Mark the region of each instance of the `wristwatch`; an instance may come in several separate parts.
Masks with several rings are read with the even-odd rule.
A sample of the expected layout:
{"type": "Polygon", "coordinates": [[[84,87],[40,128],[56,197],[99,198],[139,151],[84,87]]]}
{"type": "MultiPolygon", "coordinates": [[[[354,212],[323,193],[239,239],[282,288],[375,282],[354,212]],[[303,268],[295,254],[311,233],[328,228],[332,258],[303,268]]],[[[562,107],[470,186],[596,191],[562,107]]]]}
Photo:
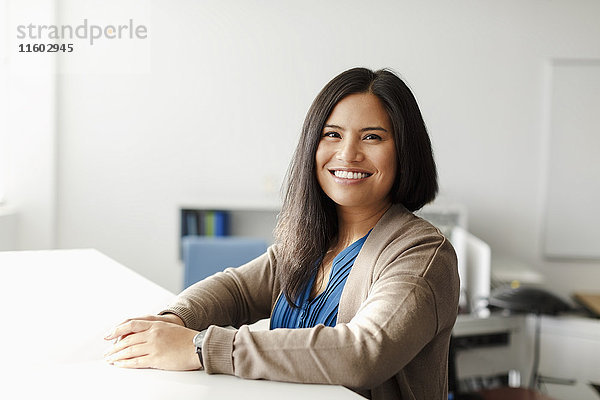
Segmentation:
{"type": "Polygon", "coordinates": [[[207,328],[206,330],[201,331],[194,336],[193,342],[196,348],[196,352],[199,358],[202,370],[204,366],[202,355],[202,349],[204,341],[205,336],[207,332],[207,328]]]}

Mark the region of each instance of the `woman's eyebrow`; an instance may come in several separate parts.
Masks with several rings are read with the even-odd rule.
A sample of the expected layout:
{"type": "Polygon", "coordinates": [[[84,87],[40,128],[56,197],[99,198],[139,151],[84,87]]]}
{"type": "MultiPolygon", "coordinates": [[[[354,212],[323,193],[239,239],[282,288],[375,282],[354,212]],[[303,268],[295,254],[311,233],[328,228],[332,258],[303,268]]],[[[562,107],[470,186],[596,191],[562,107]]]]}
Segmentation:
{"type": "Polygon", "coordinates": [[[388,132],[387,130],[382,127],[378,126],[374,126],[376,127],[367,127],[360,129],[360,132],[370,131],[372,130],[379,131],[388,132]]]}
{"type": "MultiPolygon", "coordinates": [[[[388,132],[387,130],[382,127],[378,126],[375,126],[371,127],[367,127],[360,129],[360,132],[371,131],[376,130],[374,131],[379,131],[388,132]]],[[[325,128],[332,128],[336,129],[343,130],[345,129],[340,126],[331,124],[327,124],[326,123],[325,128]]]]}

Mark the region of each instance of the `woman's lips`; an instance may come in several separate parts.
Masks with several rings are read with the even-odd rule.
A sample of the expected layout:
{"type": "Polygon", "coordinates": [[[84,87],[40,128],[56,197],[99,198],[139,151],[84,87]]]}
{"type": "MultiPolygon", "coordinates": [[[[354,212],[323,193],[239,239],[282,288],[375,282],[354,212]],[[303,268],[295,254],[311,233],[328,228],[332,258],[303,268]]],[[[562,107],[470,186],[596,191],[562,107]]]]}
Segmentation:
{"type": "Polygon", "coordinates": [[[358,181],[363,180],[367,178],[373,174],[365,171],[355,170],[330,170],[329,172],[334,176],[339,179],[351,181],[358,181]]]}

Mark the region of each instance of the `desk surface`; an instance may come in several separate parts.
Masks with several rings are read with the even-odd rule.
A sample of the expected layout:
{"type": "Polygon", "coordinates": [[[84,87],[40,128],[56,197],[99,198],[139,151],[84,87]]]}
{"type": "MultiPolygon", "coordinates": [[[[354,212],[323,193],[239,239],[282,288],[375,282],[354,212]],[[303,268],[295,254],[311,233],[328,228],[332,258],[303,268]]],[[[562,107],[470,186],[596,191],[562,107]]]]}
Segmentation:
{"type": "Polygon", "coordinates": [[[555,400],[539,392],[532,390],[524,388],[513,388],[507,387],[505,388],[501,388],[481,391],[482,400],[504,400],[508,399],[513,400],[555,400]]]}
{"type": "Polygon", "coordinates": [[[57,250],[27,252],[0,252],[0,298],[4,315],[0,332],[0,352],[2,359],[0,370],[0,398],[32,398],[36,397],[85,398],[142,398],[147,399],[178,398],[209,398],[280,399],[283,393],[287,399],[357,399],[362,398],[353,392],[340,386],[294,384],[277,382],[245,380],[226,375],[209,375],[202,371],[182,372],[120,369],[106,364],[101,357],[108,346],[102,339],[105,333],[117,323],[129,317],[157,312],[176,296],[95,250],[57,250]]]}

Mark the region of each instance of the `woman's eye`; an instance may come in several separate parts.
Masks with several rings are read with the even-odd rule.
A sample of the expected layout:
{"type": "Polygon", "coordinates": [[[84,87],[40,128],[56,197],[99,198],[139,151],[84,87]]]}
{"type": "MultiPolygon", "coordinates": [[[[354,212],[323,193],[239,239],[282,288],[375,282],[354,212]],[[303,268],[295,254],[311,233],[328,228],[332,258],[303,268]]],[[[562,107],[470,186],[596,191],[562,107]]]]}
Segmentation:
{"type": "Polygon", "coordinates": [[[380,136],[376,134],[369,134],[364,137],[365,140],[381,140],[381,136],[380,136]]]}
{"type": "Polygon", "coordinates": [[[340,138],[341,136],[340,134],[336,132],[331,131],[329,132],[325,132],[323,133],[323,137],[340,138]]]}

